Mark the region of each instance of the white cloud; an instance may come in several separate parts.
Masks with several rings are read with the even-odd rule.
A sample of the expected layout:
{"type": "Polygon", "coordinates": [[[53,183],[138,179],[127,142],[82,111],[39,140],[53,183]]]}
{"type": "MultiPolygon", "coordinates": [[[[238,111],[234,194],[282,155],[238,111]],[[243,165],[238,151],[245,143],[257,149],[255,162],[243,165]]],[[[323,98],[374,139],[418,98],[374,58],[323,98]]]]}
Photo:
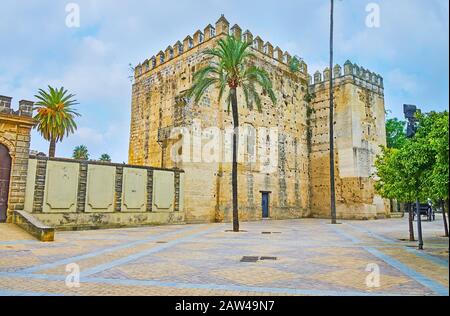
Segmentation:
{"type": "Polygon", "coordinates": [[[385,77],[386,84],[390,89],[413,94],[419,92],[420,86],[418,82],[418,78],[416,76],[402,72],[402,70],[398,69],[394,69],[388,73],[385,77]]]}
{"type": "Polygon", "coordinates": [[[77,138],[82,141],[89,141],[89,142],[98,144],[104,141],[104,135],[100,132],[99,131],[92,128],[86,127],[79,127],[72,137],[77,138]]]}

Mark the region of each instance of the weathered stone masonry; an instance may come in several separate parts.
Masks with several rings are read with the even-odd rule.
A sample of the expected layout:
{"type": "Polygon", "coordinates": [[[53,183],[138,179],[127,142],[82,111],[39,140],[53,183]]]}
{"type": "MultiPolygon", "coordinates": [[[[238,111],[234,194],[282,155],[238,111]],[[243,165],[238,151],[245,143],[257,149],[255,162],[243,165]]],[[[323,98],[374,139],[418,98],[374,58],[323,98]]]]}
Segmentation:
{"type": "Polygon", "coordinates": [[[30,133],[33,126],[32,112],[33,102],[24,100],[20,100],[18,110],[14,111],[11,107],[12,97],[0,96],[0,144],[8,148],[12,161],[11,174],[10,181],[8,203],[7,218],[8,222],[12,220],[11,214],[15,210],[23,210],[25,197],[25,192],[28,164],[28,159],[30,143],[30,133]]]}
{"type": "MultiPolygon", "coordinates": [[[[379,76],[348,61],[344,64],[344,72],[339,65],[334,66],[333,73],[335,85],[334,95],[335,115],[336,178],[337,210],[338,217],[356,219],[371,219],[387,216],[388,208],[383,199],[375,193],[373,180],[371,176],[374,172],[374,162],[376,155],[380,153],[380,145],[386,145],[384,93],[383,79],[379,76]]],[[[321,73],[317,72],[314,76],[314,82],[310,86],[309,91],[312,96],[311,107],[311,149],[310,153],[311,171],[311,206],[314,216],[326,217],[329,213],[329,96],[330,70],[326,68],[322,79],[321,73]]]]}
{"type": "Polygon", "coordinates": [[[180,170],[173,170],[106,163],[78,161],[68,159],[36,157],[32,156],[30,160],[25,201],[25,210],[43,223],[59,229],[80,229],[120,227],[163,224],[176,224],[184,222],[184,212],[181,201],[184,177],[184,172],[180,170]],[[154,203],[155,188],[163,192],[173,192],[166,194],[158,194],[157,199],[157,204],[154,203]],[[155,180],[155,172],[159,172],[159,178],[155,180]]]}
{"type": "MultiPolygon", "coordinates": [[[[171,158],[172,147],[177,140],[170,139],[170,131],[176,127],[189,127],[197,134],[209,127],[217,127],[223,131],[232,125],[232,119],[227,110],[226,102],[217,102],[217,89],[210,89],[198,104],[180,97],[184,91],[191,87],[193,73],[206,65],[203,51],[216,45],[218,40],[230,34],[251,43],[255,58],[250,62],[267,70],[270,75],[278,102],[273,106],[267,96],[261,95],[263,106],[262,113],[247,108],[242,94],[238,95],[241,128],[276,127],[279,132],[278,139],[270,139],[271,146],[276,148],[279,158],[277,171],[269,174],[260,171],[261,161],[239,164],[239,190],[240,216],[243,220],[261,219],[261,192],[270,192],[270,217],[276,219],[299,218],[308,216],[327,217],[329,213],[327,202],[328,163],[327,82],[332,74],[337,80],[336,88],[337,160],[337,180],[339,201],[338,215],[348,218],[372,218],[386,215],[384,201],[375,195],[370,177],[378,145],[384,144],[384,101],[382,77],[348,63],[344,67],[344,77],[339,66],[332,71],[325,69],[323,82],[321,73],[316,74],[314,84],[305,63],[301,61],[299,72],[293,74],[288,65],[292,55],[278,48],[236,25],[230,28],[229,22],[222,16],[214,27],[211,25],[160,52],[136,67],[132,95],[131,123],[129,163],[157,167],[177,167],[186,171],[185,209],[187,222],[215,222],[231,220],[231,164],[220,162],[174,162],[171,158]]],[[[192,152],[208,143],[208,135],[202,135],[202,144],[190,144],[190,148],[181,148],[182,152],[192,152]]],[[[253,153],[244,146],[239,148],[248,159],[253,153]]],[[[261,150],[263,140],[256,139],[256,151],[261,150]]]]}

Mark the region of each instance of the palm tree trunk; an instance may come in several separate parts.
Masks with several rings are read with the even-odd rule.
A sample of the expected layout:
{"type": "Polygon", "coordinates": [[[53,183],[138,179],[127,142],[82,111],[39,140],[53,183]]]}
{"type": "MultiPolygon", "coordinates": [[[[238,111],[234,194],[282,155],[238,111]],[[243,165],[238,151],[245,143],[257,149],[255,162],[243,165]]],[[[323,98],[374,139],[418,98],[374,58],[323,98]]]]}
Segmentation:
{"type": "Polygon", "coordinates": [[[410,235],[409,239],[411,242],[415,241],[414,231],[413,218],[413,212],[412,205],[411,203],[407,203],[406,206],[408,208],[409,216],[409,235],[410,235]]]}
{"type": "Polygon", "coordinates": [[[331,0],[330,25],[330,93],[330,118],[329,116],[330,124],[330,141],[329,139],[330,145],[330,203],[332,224],[337,224],[336,213],[336,201],[335,178],[335,173],[334,140],[334,123],[333,84],[333,43],[334,21],[334,0],[331,0]]]}
{"type": "Polygon", "coordinates": [[[56,153],[56,141],[52,139],[50,142],[49,149],[49,156],[50,158],[54,158],[56,153]]]}
{"type": "Polygon", "coordinates": [[[233,216],[233,232],[239,232],[239,224],[238,201],[238,165],[237,160],[238,154],[239,128],[239,117],[237,99],[237,93],[236,88],[232,88],[230,92],[231,94],[231,100],[233,120],[234,127],[233,140],[233,149],[232,172],[232,182],[233,216]]]}
{"type": "Polygon", "coordinates": [[[445,237],[449,238],[448,224],[446,215],[445,204],[443,200],[441,200],[441,204],[443,216],[444,226],[445,233],[445,237]]]}

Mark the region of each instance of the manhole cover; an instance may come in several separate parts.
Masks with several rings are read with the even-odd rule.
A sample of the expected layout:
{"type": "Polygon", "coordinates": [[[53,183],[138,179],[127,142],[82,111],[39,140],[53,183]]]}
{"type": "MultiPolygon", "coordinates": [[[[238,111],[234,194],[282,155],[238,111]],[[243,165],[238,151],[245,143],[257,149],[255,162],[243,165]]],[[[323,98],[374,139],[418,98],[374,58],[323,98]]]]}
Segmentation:
{"type": "Polygon", "coordinates": [[[241,260],[241,262],[254,263],[256,263],[259,259],[259,257],[251,256],[244,256],[241,260]]]}
{"type": "Polygon", "coordinates": [[[169,242],[165,241],[158,241],[155,243],[160,244],[166,244],[169,242]]]}

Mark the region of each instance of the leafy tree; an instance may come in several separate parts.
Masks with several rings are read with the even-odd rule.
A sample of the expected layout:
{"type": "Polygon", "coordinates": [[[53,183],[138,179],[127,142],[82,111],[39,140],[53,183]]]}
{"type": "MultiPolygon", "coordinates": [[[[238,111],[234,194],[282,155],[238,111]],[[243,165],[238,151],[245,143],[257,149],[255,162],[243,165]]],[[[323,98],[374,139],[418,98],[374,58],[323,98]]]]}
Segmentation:
{"type": "Polygon", "coordinates": [[[401,148],[405,143],[407,139],[406,132],[406,122],[398,120],[397,118],[392,118],[394,119],[388,119],[386,122],[387,145],[388,148],[401,148]]]}
{"type": "Polygon", "coordinates": [[[394,199],[404,202],[411,202],[417,200],[424,202],[429,198],[437,200],[448,200],[448,166],[449,162],[448,131],[448,112],[438,113],[433,112],[426,115],[418,114],[418,127],[416,135],[411,139],[406,139],[403,145],[399,148],[383,148],[382,154],[378,157],[375,165],[377,169],[375,189],[385,198],[394,199]]]}
{"type": "Polygon", "coordinates": [[[293,71],[294,73],[300,71],[300,65],[301,61],[299,57],[295,56],[289,60],[289,67],[292,73],[293,71]]]}
{"type": "Polygon", "coordinates": [[[257,85],[261,87],[264,95],[268,95],[273,104],[277,101],[272,88],[272,83],[266,71],[252,64],[250,59],[255,56],[250,51],[251,43],[246,43],[230,35],[225,39],[219,40],[217,48],[207,50],[204,54],[208,59],[209,65],[199,70],[194,74],[192,87],[184,94],[189,98],[193,98],[197,104],[204,94],[211,86],[215,86],[219,92],[218,98],[220,103],[225,92],[228,109],[232,111],[234,129],[233,142],[232,183],[233,207],[233,231],[239,232],[238,199],[238,166],[237,162],[238,152],[239,118],[238,98],[237,94],[239,88],[242,89],[245,99],[246,105],[251,109],[254,102],[260,112],[261,110],[261,97],[256,88],[257,85]]]}
{"type": "Polygon", "coordinates": [[[419,128],[415,138],[417,142],[421,143],[432,151],[434,155],[430,158],[432,161],[432,167],[426,171],[426,182],[425,187],[428,197],[434,200],[443,200],[448,201],[449,189],[449,116],[448,112],[439,113],[433,112],[426,115],[419,115],[419,128]]]}
{"type": "Polygon", "coordinates": [[[89,156],[90,156],[87,148],[85,145],[76,146],[73,152],[73,159],[80,160],[85,160],[85,161],[89,160],[89,156]]]}
{"type": "Polygon", "coordinates": [[[419,129],[416,135],[416,139],[424,144],[424,146],[428,146],[433,152],[433,166],[425,172],[425,189],[429,198],[433,200],[434,204],[442,206],[445,233],[445,237],[449,237],[448,227],[445,206],[448,212],[449,178],[449,117],[448,112],[439,113],[433,112],[427,115],[419,115],[419,129]]]}
{"type": "MultiPolygon", "coordinates": [[[[406,132],[406,121],[401,121],[396,118],[386,120],[386,125],[387,147],[390,148],[395,148],[400,149],[405,143],[407,139],[406,132]]],[[[410,226],[412,223],[412,216],[410,216],[410,226]]],[[[392,206],[395,200],[391,199],[391,204],[392,206]]],[[[403,213],[404,215],[404,208],[403,213]]]]}
{"type": "Polygon", "coordinates": [[[37,123],[35,127],[45,140],[50,141],[49,152],[49,157],[55,157],[56,147],[56,143],[62,141],[64,137],[68,136],[76,130],[77,126],[74,120],[75,116],[80,116],[73,107],[74,105],[79,104],[73,99],[76,95],[70,94],[62,87],[59,89],[48,86],[48,92],[41,89],[35,97],[39,100],[34,109],[38,111],[34,119],[37,123]]]}
{"type": "Polygon", "coordinates": [[[99,157],[99,161],[104,162],[111,162],[111,158],[109,154],[102,154],[100,158],[99,157]]]}

